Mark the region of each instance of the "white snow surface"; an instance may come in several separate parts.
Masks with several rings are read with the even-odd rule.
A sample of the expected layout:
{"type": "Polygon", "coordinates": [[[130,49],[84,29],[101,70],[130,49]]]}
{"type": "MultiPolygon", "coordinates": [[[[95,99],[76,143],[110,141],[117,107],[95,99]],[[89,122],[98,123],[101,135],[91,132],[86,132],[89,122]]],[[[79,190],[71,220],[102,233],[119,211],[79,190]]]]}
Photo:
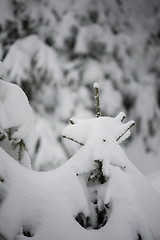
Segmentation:
{"type": "MultiPolygon", "coordinates": [[[[160,240],[160,234],[159,224],[160,220],[160,197],[149,184],[142,174],[136,169],[126,156],[116,140],[118,135],[129,128],[127,123],[123,125],[121,121],[125,114],[121,113],[115,118],[107,118],[103,117],[95,119],[75,121],[74,127],[77,129],[77,135],[82,132],[81,136],[81,140],[85,140],[85,144],[70,160],[60,167],[54,170],[47,172],[35,172],[25,168],[13,160],[4,150],[0,148],[0,163],[1,167],[0,172],[0,179],[5,180],[0,182],[0,197],[1,201],[0,216],[0,232],[2,236],[8,239],[14,239],[19,240],[26,239],[23,234],[24,230],[30,232],[33,240],[49,240],[54,239],[58,240],[85,239],[94,239],[135,240],[140,233],[142,239],[151,240],[160,240]],[[86,229],[82,228],[74,218],[80,212],[87,216],[91,217],[92,215],[88,198],[87,187],[80,179],[95,168],[95,162],[98,158],[103,162],[103,173],[108,179],[98,190],[98,199],[99,203],[110,204],[110,210],[107,223],[100,230],[86,229]],[[96,131],[103,126],[103,131],[96,131]],[[91,125],[87,133],[86,130],[91,125]],[[104,142],[104,136],[106,141],[104,142]]],[[[69,132],[69,130],[63,132],[69,132]]]]}

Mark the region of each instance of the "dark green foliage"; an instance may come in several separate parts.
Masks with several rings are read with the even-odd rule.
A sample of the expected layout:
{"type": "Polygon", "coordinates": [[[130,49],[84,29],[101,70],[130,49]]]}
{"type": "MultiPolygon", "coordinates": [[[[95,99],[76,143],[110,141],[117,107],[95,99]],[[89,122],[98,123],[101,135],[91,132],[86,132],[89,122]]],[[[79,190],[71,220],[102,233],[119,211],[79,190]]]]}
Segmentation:
{"type": "Polygon", "coordinates": [[[45,42],[49,47],[50,45],[50,47],[54,45],[54,40],[51,36],[47,36],[49,37],[46,37],[45,42]]]}
{"type": "Polygon", "coordinates": [[[74,25],[72,25],[69,31],[69,35],[65,38],[64,42],[64,46],[65,50],[66,51],[70,54],[68,55],[73,54],[74,46],[75,48],[76,39],[78,32],[78,28],[74,25]]]}
{"type": "Polygon", "coordinates": [[[32,88],[33,90],[32,84],[28,81],[26,81],[22,80],[21,83],[21,87],[26,94],[28,98],[29,102],[31,102],[34,98],[32,88]]]}
{"type": "Polygon", "coordinates": [[[137,236],[138,237],[137,240],[143,240],[143,239],[139,233],[137,236]]]}
{"type": "Polygon", "coordinates": [[[103,227],[107,222],[108,218],[108,214],[107,212],[109,208],[107,204],[102,207],[100,211],[98,208],[96,203],[95,205],[96,220],[96,224],[93,225],[92,223],[91,216],[85,216],[82,212],[78,213],[75,217],[75,219],[83,228],[90,229],[97,229],[97,230],[103,227]]]}
{"type": "Polygon", "coordinates": [[[39,137],[36,143],[35,149],[35,153],[37,153],[40,147],[41,143],[41,141],[39,137]]]}
{"type": "MultiPolygon", "coordinates": [[[[5,181],[4,177],[0,176],[0,204],[2,204],[6,197],[7,191],[5,185],[5,181]]],[[[1,236],[0,238],[1,240],[1,236]]]]}
{"type": "Polygon", "coordinates": [[[90,226],[89,223],[89,217],[87,217],[81,212],[76,215],[78,216],[75,216],[75,220],[84,228],[88,228],[90,226]]]}
{"type": "Polygon", "coordinates": [[[72,51],[74,49],[75,43],[75,37],[74,36],[70,36],[66,38],[64,42],[66,50],[68,51],[72,51]]]}
{"type": "Polygon", "coordinates": [[[123,97],[122,101],[123,99],[123,105],[125,108],[128,114],[130,111],[133,107],[135,103],[135,99],[132,95],[126,94],[124,94],[123,97]]]}
{"type": "Polygon", "coordinates": [[[100,229],[102,227],[106,224],[108,219],[107,212],[108,207],[105,206],[107,205],[103,205],[102,209],[100,211],[97,206],[97,209],[96,207],[97,213],[97,228],[95,229],[100,229]]]}
{"type": "Polygon", "coordinates": [[[156,133],[156,130],[154,126],[154,121],[153,120],[149,120],[148,123],[149,134],[152,138],[156,133]]]}
{"type": "Polygon", "coordinates": [[[33,237],[33,236],[30,231],[24,229],[23,231],[23,235],[26,237],[33,237]]]}
{"type": "Polygon", "coordinates": [[[5,135],[0,134],[0,141],[3,141],[5,139],[5,135]]]}
{"type": "MultiPolygon", "coordinates": [[[[95,160],[96,165],[95,170],[90,173],[88,177],[86,177],[87,182],[85,183],[87,184],[86,186],[90,195],[91,194],[92,196],[93,197],[89,200],[88,201],[88,205],[92,206],[92,210],[90,214],[90,216],[85,216],[84,213],[81,212],[77,214],[75,218],[76,220],[82,227],[92,229],[99,229],[105,225],[107,223],[110,210],[111,206],[110,203],[105,204],[103,200],[104,199],[99,199],[98,190],[99,190],[99,186],[106,183],[107,179],[104,175],[103,172],[103,161],[97,160],[95,160]],[[100,204],[99,205],[99,200],[102,203],[100,204]]],[[[77,177],[79,176],[78,174],[77,177]]]]}
{"type": "Polygon", "coordinates": [[[103,173],[102,169],[103,165],[103,162],[99,160],[95,160],[96,166],[95,170],[92,172],[91,173],[88,179],[88,184],[94,184],[92,183],[96,184],[94,183],[100,184],[98,183],[103,184],[107,181],[105,180],[107,180],[103,173]]]}
{"type": "Polygon", "coordinates": [[[4,178],[0,176],[0,182],[4,183],[2,182],[4,182],[4,178]]]}
{"type": "MultiPolygon", "coordinates": [[[[43,87],[48,85],[52,81],[53,77],[47,70],[48,69],[38,67],[37,64],[37,54],[35,54],[35,56],[31,59],[30,68],[30,69],[26,71],[26,77],[21,82],[21,87],[26,94],[31,104],[34,102],[39,101],[37,98],[38,94],[40,94],[42,91],[43,87]]],[[[41,98],[41,101],[43,101],[43,98],[41,98]]]]}
{"type": "Polygon", "coordinates": [[[157,100],[159,108],[160,108],[160,89],[158,89],[157,96],[157,100]]]}
{"type": "Polygon", "coordinates": [[[0,240],[8,240],[5,236],[0,233],[0,240]]]}
{"type": "Polygon", "coordinates": [[[105,44],[101,42],[97,42],[94,40],[93,40],[89,42],[88,45],[88,55],[92,58],[99,59],[103,55],[105,54],[105,50],[106,48],[105,44]]]}
{"type": "MultiPolygon", "coordinates": [[[[18,131],[18,129],[16,128],[10,128],[6,129],[4,133],[0,133],[0,142],[1,142],[5,140],[9,141],[8,142],[8,144],[12,146],[12,149],[16,151],[18,155],[18,160],[20,163],[23,157],[24,151],[27,151],[26,145],[24,141],[22,140],[24,139],[20,139],[18,140],[13,138],[12,136],[14,132],[18,131]]],[[[7,143],[7,142],[5,143],[6,145],[7,143]]],[[[0,180],[1,182],[1,178],[0,180]]]]}
{"type": "Polygon", "coordinates": [[[98,11],[94,10],[91,11],[90,10],[88,14],[90,19],[92,23],[97,23],[99,18],[99,14],[98,11]]]}

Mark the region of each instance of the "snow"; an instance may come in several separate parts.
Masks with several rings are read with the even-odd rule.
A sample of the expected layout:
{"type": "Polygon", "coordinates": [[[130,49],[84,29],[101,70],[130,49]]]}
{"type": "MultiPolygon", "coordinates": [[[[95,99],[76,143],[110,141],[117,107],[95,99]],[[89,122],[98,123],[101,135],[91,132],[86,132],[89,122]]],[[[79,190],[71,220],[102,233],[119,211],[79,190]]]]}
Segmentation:
{"type": "MultiPolygon", "coordinates": [[[[159,187],[160,152],[159,148],[160,140],[159,121],[160,117],[159,104],[159,45],[158,35],[159,17],[158,2],[146,0],[136,1],[93,1],[87,0],[79,1],[65,0],[19,1],[25,8],[16,18],[11,0],[0,0],[0,6],[0,54],[0,59],[4,59],[9,82],[15,82],[22,86],[24,82],[32,93],[31,104],[36,114],[36,123],[37,135],[35,145],[29,139],[33,121],[29,121],[30,114],[26,107],[19,106],[22,102],[18,92],[10,89],[9,95],[0,88],[0,123],[3,128],[0,137],[0,146],[6,151],[2,153],[0,175],[4,178],[10,176],[7,187],[4,182],[0,182],[0,202],[7,200],[7,188],[14,186],[14,191],[10,193],[15,200],[15,211],[10,199],[7,208],[11,209],[9,214],[5,208],[3,216],[9,215],[8,219],[2,223],[5,233],[15,235],[20,234],[17,239],[24,239],[21,220],[23,215],[23,224],[27,229],[31,228],[36,239],[52,239],[54,234],[60,240],[68,238],[81,239],[106,239],[106,234],[111,239],[138,239],[138,232],[142,239],[160,239],[158,226],[159,220],[159,197],[143,176],[132,165],[121,149],[118,144],[124,142],[123,146],[132,162],[144,173],[149,181],[159,193],[159,187]],[[23,137],[33,149],[31,158],[35,170],[41,171],[48,170],[58,167],[71,156],[74,155],[64,166],[48,173],[43,174],[25,170],[12,161],[18,160],[18,152],[13,150],[12,141],[8,139],[6,129],[17,117],[20,131],[16,136],[18,142],[23,137]],[[129,127],[135,122],[122,123],[123,113],[114,119],[105,117],[93,118],[94,113],[93,92],[92,84],[96,81],[100,86],[100,103],[102,115],[116,116],[119,111],[124,111],[130,119],[134,119],[137,125],[130,140],[125,141],[130,135],[129,127]],[[97,216],[93,201],[98,197],[97,209],[107,211],[108,222],[98,230],[91,229],[97,227],[97,216]],[[88,184],[87,179],[94,179],[98,168],[97,158],[102,161],[102,171],[107,180],[104,184],[88,184]],[[84,230],[74,219],[79,212],[90,218],[91,226],[84,230]],[[74,123],[63,131],[64,135],[74,141],[60,140],[60,132],[67,124],[72,115],[74,123]],[[73,49],[66,48],[66,40],[73,40],[73,49]],[[28,27],[23,29],[23,22],[27,17],[28,27]],[[91,18],[92,11],[97,13],[97,20],[91,18]],[[112,207],[105,209],[104,204],[110,202],[112,207]],[[7,228],[11,224],[14,230],[7,233],[7,228]],[[99,46],[104,47],[103,52],[98,55],[99,46]],[[9,99],[8,105],[4,105],[3,99],[9,99]],[[83,204],[77,209],[77,205],[82,200],[83,204]],[[25,174],[22,181],[21,171],[25,174]],[[85,146],[78,145],[73,141],[78,142],[85,146]],[[40,189],[37,182],[42,186],[46,185],[40,189]],[[14,177],[11,169],[15,169],[14,177]],[[62,210],[57,212],[61,204],[62,210]],[[23,191],[25,196],[19,196],[23,191]],[[53,234],[53,224],[56,230],[53,234]],[[16,111],[15,104],[20,110],[16,111]],[[38,223],[37,218],[43,220],[38,223]],[[54,175],[47,180],[49,175],[54,175]],[[72,210],[67,213],[67,208],[72,210]],[[80,148],[78,154],[74,154],[80,148]]],[[[28,152],[24,151],[24,156],[21,163],[25,160],[30,163],[28,152]]],[[[0,78],[7,79],[1,72],[0,78]]]]}
{"type": "Polygon", "coordinates": [[[36,69],[40,71],[41,68],[46,70],[51,79],[53,78],[55,83],[60,84],[60,83],[62,79],[61,67],[58,63],[57,55],[55,51],[50,47],[46,46],[36,35],[31,35],[23,39],[19,40],[14,44],[12,46],[8,54],[3,63],[6,69],[9,73],[9,76],[10,80],[15,82],[18,84],[20,84],[22,80],[25,81],[27,80],[27,71],[28,73],[33,66],[34,68],[32,61],[34,59],[36,63],[36,69]],[[15,57],[16,54],[16,59],[15,57]]]}
{"type": "MultiPolygon", "coordinates": [[[[38,240],[44,239],[49,240],[55,236],[57,240],[70,239],[98,239],[105,240],[106,238],[123,240],[126,239],[135,240],[140,234],[142,238],[149,240],[159,240],[160,236],[159,226],[160,216],[160,197],[149,184],[142,174],[137,170],[129,160],[117,142],[117,135],[121,134],[122,130],[128,129],[129,123],[121,124],[125,114],[121,113],[115,118],[100,117],[96,119],[78,120],[73,120],[75,123],[71,126],[77,126],[77,136],[81,133],[83,139],[87,138],[84,145],[80,149],[72,158],[60,167],[54,170],[47,172],[36,172],[26,169],[11,158],[4,150],[0,148],[0,163],[1,167],[0,172],[0,177],[4,179],[0,184],[0,193],[2,204],[0,210],[0,232],[2,236],[8,239],[15,239],[19,240],[24,239],[25,231],[29,231],[33,239],[38,240]],[[91,227],[87,229],[84,228],[74,219],[78,213],[82,213],[90,218],[92,225],[96,224],[96,217],[92,200],[92,196],[98,200],[97,205],[100,212],[106,203],[109,207],[107,214],[107,222],[101,229],[95,230],[91,227]],[[107,180],[102,184],[87,184],[86,174],[90,174],[95,168],[97,158],[104,163],[102,171],[107,180]],[[86,130],[90,124],[92,126],[86,134],[86,130]],[[108,137],[104,143],[104,137],[108,137]]],[[[71,128],[67,127],[67,134],[71,128]]]]}
{"type": "MultiPolygon", "coordinates": [[[[92,137],[93,130],[95,130],[94,133],[95,134],[100,132],[103,136],[103,140],[108,141],[108,139],[115,139],[119,140],[119,136],[121,141],[121,136],[123,136],[123,141],[127,138],[129,137],[128,132],[130,133],[129,128],[133,123],[134,125],[134,121],[131,121],[125,124],[122,124],[118,117],[113,122],[113,118],[108,117],[104,117],[88,119],[76,119],[74,118],[70,120],[74,123],[67,127],[66,128],[62,133],[62,135],[69,139],[72,139],[84,145],[88,139],[92,139],[93,135],[92,137]],[[106,131],[103,130],[106,129],[106,131]]],[[[120,115],[124,116],[124,113],[120,115]]]]}
{"type": "Polygon", "coordinates": [[[13,13],[11,9],[10,2],[10,0],[1,0],[0,3],[0,22],[3,23],[7,20],[13,20],[14,18],[13,13]]]}
{"type": "Polygon", "coordinates": [[[99,85],[96,81],[93,86],[94,88],[98,88],[99,90],[99,85]]]}
{"type": "Polygon", "coordinates": [[[2,80],[0,80],[0,96],[2,112],[2,119],[0,123],[1,129],[17,128],[16,129],[16,131],[13,135],[13,139],[14,138],[18,139],[23,138],[26,143],[27,147],[30,148],[32,144],[31,138],[32,140],[34,137],[33,128],[34,130],[34,122],[35,122],[33,113],[28,101],[28,100],[25,94],[22,90],[18,85],[6,82],[2,80]]]}
{"type": "Polygon", "coordinates": [[[101,82],[101,81],[103,78],[102,66],[97,62],[99,61],[92,60],[88,60],[84,68],[84,77],[83,75],[84,80],[82,80],[88,84],[93,85],[94,82],[101,82]]]}
{"type": "MultiPolygon", "coordinates": [[[[92,41],[96,43],[96,42],[100,43],[104,43],[104,34],[102,29],[98,24],[95,24],[87,26],[82,26],[79,31],[77,38],[77,40],[74,51],[75,51],[75,53],[85,54],[88,53],[89,47],[92,41]]],[[[94,52],[94,49],[92,49],[90,50],[94,52]]]]}
{"type": "MultiPolygon", "coordinates": [[[[0,112],[1,110],[0,126],[1,134],[5,136],[7,136],[9,130],[11,135],[8,140],[11,145],[11,139],[15,144],[23,140],[27,149],[32,149],[33,144],[35,135],[34,128],[35,130],[35,121],[33,112],[30,106],[27,98],[25,94],[20,87],[15,84],[9,83],[5,81],[1,80],[0,81],[0,112]]],[[[8,143],[2,141],[1,143],[4,147],[6,150],[7,148],[6,144],[8,143]]]]}
{"type": "Polygon", "coordinates": [[[56,48],[57,46],[60,50],[61,49],[65,48],[65,40],[68,36],[69,38],[71,34],[71,28],[74,27],[72,26],[77,27],[78,23],[77,25],[77,20],[76,20],[73,12],[69,13],[64,14],[64,16],[62,20],[58,26],[55,38],[56,48]]]}
{"type": "Polygon", "coordinates": [[[154,172],[148,176],[149,181],[151,184],[160,195],[160,172],[158,171],[156,171],[154,172]]]}
{"type": "Polygon", "coordinates": [[[107,80],[109,81],[104,81],[102,90],[100,87],[100,94],[101,102],[100,100],[101,107],[101,111],[104,112],[108,112],[106,113],[110,116],[114,116],[118,111],[119,113],[119,109],[121,109],[122,102],[122,98],[118,91],[114,88],[111,82],[111,81],[107,80]]]}
{"type": "MultiPolygon", "coordinates": [[[[145,165],[140,169],[144,172],[146,168],[145,160],[151,157],[148,171],[155,168],[152,164],[152,159],[157,163],[159,159],[159,150],[158,150],[160,135],[159,131],[155,131],[155,137],[150,138],[149,131],[149,120],[154,129],[159,129],[159,106],[157,98],[159,90],[159,82],[157,73],[159,66],[159,49],[153,38],[158,32],[159,11],[155,12],[157,3],[154,1],[143,0],[139,1],[122,1],[122,7],[117,1],[71,1],[43,0],[39,3],[36,1],[19,1],[19,5],[22,7],[23,11],[19,13],[16,19],[12,2],[8,0],[1,0],[0,5],[0,24],[2,27],[0,39],[0,58],[4,60],[5,66],[7,70],[7,81],[18,83],[28,95],[31,104],[35,111],[51,125],[53,129],[52,132],[60,153],[64,151],[64,145],[59,141],[61,129],[66,126],[70,116],[89,118],[94,116],[92,90],[92,83],[96,81],[100,86],[100,103],[102,115],[114,116],[120,111],[125,111],[130,118],[134,119],[137,123],[137,129],[128,145],[131,145],[136,152],[132,151],[132,161],[138,165],[145,165]],[[141,146],[144,150],[143,159],[141,159],[142,164],[138,162],[137,152],[134,147],[136,139],[135,138],[139,133],[143,142],[141,146]],[[73,49],[67,50],[65,44],[66,40],[71,38],[73,41],[73,49]],[[100,44],[104,44],[104,48],[101,54],[95,54],[100,44]],[[131,105],[128,110],[125,105],[131,101],[131,105]],[[143,123],[141,129],[139,129],[139,119],[143,123]],[[92,19],[91,14],[95,13],[97,19],[92,19]],[[27,19],[28,27],[23,25],[27,19]],[[145,85],[146,78],[150,80],[145,85]],[[32,63],[36,60],[36,66],[32,63]],[[152,153],[148,154],[148,148],[152,153]],[[92,42],[95,47],[91,48],[92,42]],[[143,137],[148,140],[143,140],[143,137]],[[135,154],[137,159],[134,158],[135,154]]],[[[66,159],[71,156],[70,148],[66,147],[66,159]]],[[[45,163],[43,165],[45,169],[45,163]]]]}
{"type": "Polygon", "coordinates": [[[66,158],[65,156],[65,152],[60,148],[59,144],[57,144],[57,139],[55,138],[54,140],[53,135],[54,135],[53,132],[52,126],[46,121],[42,118],[38,116],[36,116],[36,136],[35,147],[32,149],[35,149],[35,152],[31,154],[34,156],[34,160],[32,164],[34,169],[37,171],[43,170],[49,170],[52,168],[56,168],[64,163],[66,158]],[[44,158],[45,160],[45,166],[43,166],[44,164],[44,158]]]}
{"type": "MultiPolygon", "coordinates": [[[[109,222],[105,225],[106,231],[106,235],[113,239],[132,239],[134,231],[126,227],[130,221],[132,222],[131,226],[137,227],[137,232],[147,239],[153,239],[152,234],[154,234],[156,240],[159,238],[159,230],[158,223],[160,218],[160,214],[153,210],[160,208],[160,204],[159,197],[142,175],[133,165],[128,159],[121,148],[118,145],[116,141],[117,136],[109,135],[107,131],[115,129],[114,121],[120,121],[124,118],[124,114],[122,113],[118,115],[117,119],[112,119],[112,126],[109,118],[102,119],[106,122],[106,127],[107,137],[106,142],[103,142],[104,136],[104,132],[98,131],[94,124],[92,130],[92,134],[88,135],[88,131],[86,134],[86,129],[88,129],[88,124],[87,120],[72,120],[76,124],[70,125],[80,133],[82,132],[80,125],[83,124],[83,134],[88,136],[87,142],[71,160],[67,163],[73,164],[74,168],[79,174],[83,174],[91,169],[90,163],[91,159],[101,159],[105,163],[103,171],[109,178],[106,188],[107,195],[105,197],[105,204],[112,200],[112,212],[110,215],[109,222]],[[110,230],[113,224],[116,230],[115,237],[112,229],[110,233],[110,230]],[[146,197],[149,192],[154,194],[146,197]],[[133,221],[135,218],[139,221],[137,223],[133,221]],[[87,160],[89,160],[90,164],[87,166],[87,160]],[[153,207],[153,202],[155,202],[155,209],[153,207]],[[78,164],[76,160],[81,161],[78,164]],[[139,220],[135,217],[137,214],[139,220]],[[137,204],[137,200],[141,205],[137,204]],[[146,227],[149,223],[150,227],[146,227]],[[139,218],[141,215],[142,219],[139,218]]],[[[97,119],[97,125],[103,126],[102,125],[101,117],[97,119]]],[[[66,131],[64,130],[63,134],[69,133],[70,128],[68,127],[66,131]]],[[[93,123],[92,120],[88,120],[92,126],[93,123]]],[[[121,125],[119,124],[120,132],[121,125]]],[[[124,125],[126,129],[126,124],[124,124],[124,125]]]]}

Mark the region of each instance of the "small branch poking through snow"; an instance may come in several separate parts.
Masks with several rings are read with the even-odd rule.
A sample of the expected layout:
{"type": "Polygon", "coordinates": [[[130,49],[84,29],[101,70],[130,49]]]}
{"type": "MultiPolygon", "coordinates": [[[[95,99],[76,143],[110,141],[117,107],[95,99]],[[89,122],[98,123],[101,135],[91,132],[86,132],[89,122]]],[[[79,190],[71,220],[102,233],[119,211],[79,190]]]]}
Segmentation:
{"type": "Polygon", "coordinates": [[[95,90],[95,102],[96,112],[96,116],[97,118],[100,117],[101,113],[100,109],[100,105],[99,92],[99,87],[98,83],[94,83],[93,87],[95,90]]]}
{"type": "Polygon", "coordinates": [[[75,140],[74,139],[63,135],[62,137],[70,140],[75,142],[76,143],[77,143],[82,146],[83,146],[85,145],[75,140]]]}
{"type": "Polygon", "coordinates": [[[119,141],[121,137],[123,137],[129,129],[130,129],[135,125],[137,124],[133,121],[132,120],[130,124],[125,131],[115,140],[118,141],[119,141]]]}

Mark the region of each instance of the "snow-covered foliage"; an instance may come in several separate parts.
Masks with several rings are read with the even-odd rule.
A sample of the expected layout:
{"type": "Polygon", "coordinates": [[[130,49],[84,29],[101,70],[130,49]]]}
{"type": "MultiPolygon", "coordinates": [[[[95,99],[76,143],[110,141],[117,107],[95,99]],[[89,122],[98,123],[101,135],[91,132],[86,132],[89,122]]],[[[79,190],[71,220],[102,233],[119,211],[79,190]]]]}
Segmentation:
{"type": "Polygon", "coordinates": [[[36,138],[34,150],[31,153],[33,159],[32,162],[33,168],[38,171],[50,170],[51,169],[59,166],[66,161],[66,157],[65,153],[57,142],[57,138],[53,138],[53,130],[51,126],[48,121],[45,121],[44,119],[37,116],[36,121],[36,138]],[[46,161],[43,160],[46,159],[46,161]]]}
{"type": "Polygon", "coordinates": [[[34,167],[40,170],[39,166],[43,166],[43,162],[46,158],[51,164],[52,160],[59,166],[64,160],[64,153],[59,154],[60,150],[52,138],[52,129],[44,119],[37,117],[37,140],[33,150],[34,140],[34,116],[25,94],[20,87],[12,83],[0,80],[0,157],[0,239],[7,240],[22,240],[30,237],[36,240],[50,240],[54,237],[56,240],[83,239],[96,239],[105,240],[105,238],[123,240],[160,240],[160,234],[159,224],[160,220],[160,197],[156,191],[151,187],[145,178],[126,156],[119,144],[127,139],[130,135],[130,129],[136,123],[132,120],[124,124],[125,114],[121,112],[115,118],[109,117],[101,116],[100,102],[99,97],[99,87],[98,83],[94,83],[95,96],[96,118],[85,119],[71,118],[70,124],[62,133],[64,138],[72,140],[81,146],[77,153],[63,165],[54,170],[47,172],[36,172],[25,167],[29,167],[29,159],[28,152],[32,150],[35,160],[34,167]]]}
{"type": "Polygon", "coordinates": [[[6,151],[14,158],[19,161],[24,165],[30,167],[30,161],[27,152],[28,149],[32,149],[34,141],[35,133],[35,126],[34,116],[32,110],[30,106],[27,98],[25,94],[20,87],[15,84],[9,83],[0,79],[0,136],[0,146],[6,151]]]}
{"type": "MultiPolygon", "coordinates": [[[[76,151],[76,147],[66,142],[64,144],[60,139],[60,133],[67,124],[71,116],[93,118],[92,84],[96,81],[101,84],[101,110],[103,115],[116,116],[122,109],[130,119],[135,119],[138,126],[125,146],[132,161],[146,174],[150,173],[156,168],[160,169],[159,151],[160,135],[159,129],[160,117],[160,87],[159,80],[160,48],[159,27],[160,5],[159,0],[126,0],[74,0],[49,0],[33,1],[0,0],[0,57],[3,61],[7,70],[7,81],[19,84],[26,93],[37,116],[44,120],[51,128],[49,135],[46,133],[41,135],[42,138],[53,139],[54,144],[53,148],[39,148],[37,154],[33,151],[32,158],[37,169],[43,170],[56,167],[62,162],[62,157],[65,156],[65,160],[76,151]],[[42,163],[43,155],[49,151],[48,158],[42,163]],[[53,152],[58,151],[53,161],[49,156],[53,156],[53,152]]],[[[41,131],[45,133],[45,124],[41,124],[41,131]]]]}
{"type": "Polygon", "coordinates": [[[124,141],[129,135],[129,130],[133,124],[133,121],[123,124],[124,114],[120,113],[116,118],[100,117],[95,119],[77,120],[71,120],[71,125],[66,128],[63,133],[68,138],[80,141],[84,144],[76,154],[67,162],[57,169],[47,172],[35,172],[25,168],[13,159],[0,147],[0,211],[0,238],[9,240],[13,239],[20,240],[32,237],[32,239],[39,240],[43,239],[50,240],[54,237],[56,240],[83,239],[104,239],[133,240],[137,239],[156,240],[160,240],[160,231],[159,227],[160,217],[160,197],[150,185],[144,177],[133,165],[129,160],[122,149],[119,145],[119,141],[122,137],[124,141]]]}

